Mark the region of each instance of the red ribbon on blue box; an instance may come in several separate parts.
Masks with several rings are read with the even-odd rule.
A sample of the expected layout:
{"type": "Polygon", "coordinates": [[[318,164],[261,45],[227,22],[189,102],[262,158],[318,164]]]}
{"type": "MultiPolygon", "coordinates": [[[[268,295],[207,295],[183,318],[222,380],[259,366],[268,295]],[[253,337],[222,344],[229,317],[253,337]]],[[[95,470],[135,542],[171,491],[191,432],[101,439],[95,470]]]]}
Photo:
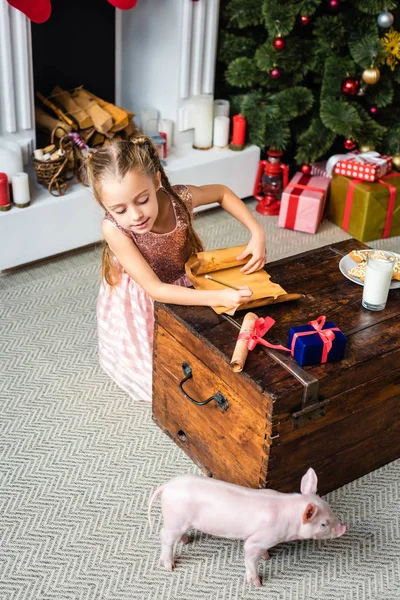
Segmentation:
{"type": "Polygon", "coordinates": [[[271,328],[275,324],[275,320],[270,317],[262,318],[257,319],[252,333],[241,333],[238,337],[239,340],[243,339],[248,341],[247,347],[251,352],[259,344],[271,348],[288,352],[302,365],[309,364],[323,364],[327,362],[330,357],[329,355],[333,347],[334,341],[338,331],[338,341],[339,343],[334,360],[339,360],[343,357],[346,344],[346,337],[342,334],[341,330],[332,323],[333,326],[327,327],[326,317],[322,315],[316,319],[309,322],[308,324],[312,329],[308,331],[294,331],[296,327],[291,328],[292,340],[291,338],[290,348],[270,343],[262,338],[271,328]],[[298,339],[304,336],[316,335],[317,333],[322,343],[322,351],[320,359],[316,359],[307,357],[305,361],[302,356],[296,359],[296,344],[298,339]]]}

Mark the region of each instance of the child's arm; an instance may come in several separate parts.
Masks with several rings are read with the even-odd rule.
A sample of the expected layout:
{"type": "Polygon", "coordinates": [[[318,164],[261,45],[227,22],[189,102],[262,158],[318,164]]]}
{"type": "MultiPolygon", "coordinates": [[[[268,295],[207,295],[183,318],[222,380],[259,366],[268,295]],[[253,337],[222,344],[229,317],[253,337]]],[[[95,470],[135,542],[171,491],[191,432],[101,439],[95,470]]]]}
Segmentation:
{"type": "Polygon", "coordinates": [[[131,239],[112,225],[109,221],[105,220],[102,227],[105,239],[120,263],[128,274],[148,293],[153,300],[166,303],[203,306],[224,306],[233,307],[249,300],[252,294],[251,290],[247,287],[237,290],[226,289],[217,291],[195,290],[176,285],[162,283],[149,265],[137,247],[131,239]]]}
{"type": "Polygon", "coordinates": [[[228,187],[221,185],[206,185],[198,187],[189,185],[188,187],[192,195],[193,207],[210,204],[216,202],[225,210],[243,224],[250,232],[252,236],[250,241],[244,251],[236,259],[241,260],[251,254],[253,258],[240,270],[246,274],[260,270],[264,265],[266,261],[266,249],[265,234],[263,229],[239,197],[234,194],[228,187]]]}

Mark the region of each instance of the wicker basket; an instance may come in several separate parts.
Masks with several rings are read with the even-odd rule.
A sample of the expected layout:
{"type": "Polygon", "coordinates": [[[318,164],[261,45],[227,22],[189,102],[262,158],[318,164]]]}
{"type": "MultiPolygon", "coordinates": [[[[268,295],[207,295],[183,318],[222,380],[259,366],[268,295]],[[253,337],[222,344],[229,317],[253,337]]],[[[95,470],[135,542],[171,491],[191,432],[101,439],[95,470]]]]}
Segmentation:
{"type": "Polygon", "coordinates": [[[53,196],[59,196],[64,195],[67,189],[69,180],[73,178],[75,170],[75,156],[73,140],[68,136],[68,132],[59,126],[51,133],[51,144],[54,144],[55,135],[56,129],[62,129],[66,134],[60,139],[59,148],[65,154],[56,160],[48,161],[37,160],[33,155],[33,163],[36,173],[38,183],[45,185],[53,196]],[[71,159],[73,165],[72,170],[69,164],[71,159]]]}

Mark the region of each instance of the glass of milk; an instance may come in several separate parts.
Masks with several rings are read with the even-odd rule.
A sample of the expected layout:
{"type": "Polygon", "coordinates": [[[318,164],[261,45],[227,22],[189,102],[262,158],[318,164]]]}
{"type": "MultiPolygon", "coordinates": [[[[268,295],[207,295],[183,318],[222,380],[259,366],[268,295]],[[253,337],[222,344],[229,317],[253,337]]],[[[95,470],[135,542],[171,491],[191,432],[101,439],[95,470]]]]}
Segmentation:
{"type": "Polygon", "coordinates": [[[392,277],[393,268],[396,262],[396,256],[390,252],[378,250],[372,250],[367,253],[367,262],[362,301],[362,306],[369,310],[379,311],[385,308],[392,277]]]}

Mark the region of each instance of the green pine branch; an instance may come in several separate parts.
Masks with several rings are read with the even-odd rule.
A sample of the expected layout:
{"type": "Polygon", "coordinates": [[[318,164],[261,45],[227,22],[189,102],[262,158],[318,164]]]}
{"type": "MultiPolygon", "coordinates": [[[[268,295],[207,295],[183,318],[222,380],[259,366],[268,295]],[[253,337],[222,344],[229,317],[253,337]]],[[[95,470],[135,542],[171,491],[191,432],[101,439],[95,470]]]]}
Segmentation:
{"type": "Polygon", "coordinates": [[[233,34],[229,32],[222,32],[219,42],[219,53],[218,57],[220,62],[227,64],[227,65],[235,59],[243,56],[249,58],[253,57],[258,45],[256,40],[251,37],[246,37],[233,34]]]}
{"type": "Polygon", "coordinates": [[[265,0],[262,4],[262,16],[268,32],[274,37],[280,32],[284,38],[286,36],[293,30],[298,12],[296,4],[290,1],[286,2],[281,2],[278,0],[265,0]]]}
{"type": "Polygon", "coordinates": [[[245,2],[242,0],[230,0],[223,10],[224,17],[227,19],[229,26],[241,29],[251,26],[259,25],[262,21],[261,4],[260,0],[246,0],[245,2]]]}
{"type": "Polygon", "coordinates": [[[229,64],[225,74],[226,79],[228,83],[235,87],[243,88],[246,87],[252,88],[258,81],[259,77],[259,72],[256,63],[252,59],[244,57],[240,57],[235,59],[229,64]]]}
{"type": "Polygon", "coordinates": [[[342,97],[341,84],[346,77],[355,76],[357,73],[354,62],[350,58],[344,57],[332,57],[327,59],[324,66],[324,71],[321,89],[321,98],[337,97],[338,98],[342,97]]]}
{"type": "Polygon", "coordinates": [[[392,104],[394,97],[394,89],[393,84],[391,80],[387,78],[382,78],[378,83],[372,86],[367,86],[367,97],[368,101],[371,105],[375,105],[380,108],[388,106],[392,104]]]}
{"type": "Polygon", "coordinates": [[[355,7],[362,12],[371,15],[377,15],[384,11],[389,11],[395,9],[397,6],[397,2],[394,0],[352,0],[355,7]]]}
{"type": "Polygon", "coordinates": [[[324,126],[323,122],[318,118],[314,118],[311,122],[309,128],[300,135],[297,140],[297,150],[295,158],[298,164],[307,164],[315,161],[322,156],[328,153],[334,143],[336,136],[334,132],[324,126]]]}
{"type": "MultiPolygon", "coordinates": [[[[393,71],[385,64],[386,52],[381,40],[384,31],[377,26],[377,17],[381,11],[395,9],[400,3],[393,0],[342,0],[338,14],[329,13],[328,0],[228,0],[224,3],[219,51],[219,59],[224,68],[227,87],[222,91],[231,90],[231,109],[246,116],[250,141],[264,148],[271,146],[289,150],[299,163],[307,163],[320,158],[335,150],[343,142],[337,137],[354,139],[360,144],[367,143],[385,152],[400,152],[400,71],[400,63],[393,71]],[[361,83],[360,93],[352,97],[345,96],[341,90],[343,82],[348,77],[356,77],[361,83]],[[362,72],[372,64],[380,68],[381,78],[376,85],[368,85],[362,82],[362,72]],[[279,32],[283,36],[285,47],[280,53],[272,45],[279,32]],[[278,80],[271,80],[270,71],[276,66],[283,72],[278,80]],[[302,14],[311,17],[310,22],[305,28],[300,21],[302,14]],[[373,117],[368,111],[373,104],[379,108],[373,117]]],[[[400,5],[394,16],[397,24],[400,18],[400,5]]]]}
{"type": "Polygon", "coordinates": [[[370,67],[372,64],[377,65],[381,64],[385,61],[386,53],[383,44],[376,33],[373,35],[368,35],[357,41],[349,43],[350,54],[355,62],[365,69],[370,67]]]}
{"type": "Polygon", "coordinates": [[[313,105],[314,100],[312,92],[308,89],[304,87],[293,87],[293,88],[285,90],[274,95],[273,100],[274,104],[276,104],[279,110],[279,118],[283,121],[290,121],[309,112],[313,105]]]}
{"type": "Polygon", "coordinates": [[[352,127],[352,131],[350,134],[358,143],[363,144],[373,142],[376,144],[381,142],[386,131],[386,127],[382,126],[373,119],[362,106],[358,104],[354,104],[354,108],[359,116],[359,121],[352,127]]]}
{"type": "Polygon", "coordinates": [[[355,107],[342,99],[331,99],[333,98],[321,101],[320,114],[321,121],[326,128],[338,135],[344,136],[345,138],[351,137],[356,128],[361,128],[363,124],[355,107]]]}

